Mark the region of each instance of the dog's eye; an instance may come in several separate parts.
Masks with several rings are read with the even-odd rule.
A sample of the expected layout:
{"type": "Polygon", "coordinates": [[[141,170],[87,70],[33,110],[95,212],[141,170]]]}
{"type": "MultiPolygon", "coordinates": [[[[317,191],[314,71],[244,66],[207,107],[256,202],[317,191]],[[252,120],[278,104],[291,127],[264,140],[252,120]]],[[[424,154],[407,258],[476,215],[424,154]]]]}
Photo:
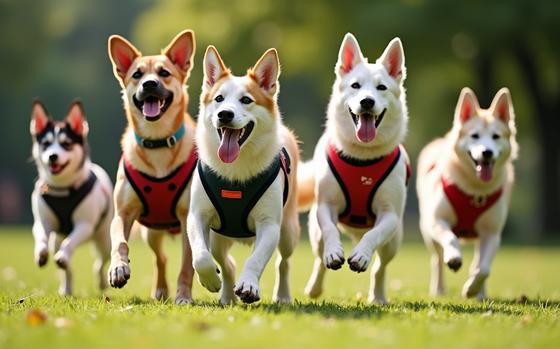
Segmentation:
{"type": "Polygon", "coordinates": [[[134,72],[132,76],[135,79],[140,79],[142,77],[143,73],[139,70],[138,70],[134,72]]]}
{"type": "Polygon", "coordinates": [[[48,148],[51,144],[51,142],[47,141],[45,141],[41,143],[42,148],[44,149],[48,148]]]}
{"type": "Polygon", "coordinates": [[[361,85],[357,82],[354,83],[350,86],[354,89],[360,89],[361,85]]]}
{"type": "Polygon", "coordinates": [[[474,139],[479,139],[480,137],[478,133],[473,133],[472,135],[471,133],[471,138],[474,139]]]}
{"type": "Polygon", "coordinates": [[[220,102],[224,101],[224,97],[221,95],[217,95],[219,96],[216,96],[214,100],[218,103],[222,103],[220,102]]]}
{"type": "Polygon", "coordinates": [[[244,96],[240,99],[240,102],[243,104],[249,104],[253,102],[253,101],[250,97],[244,96]]]}
{"type": "Polygon", "coordinates": [[[65,142],[61,142],[60,144],[64,149],[68,150],[72,147],[72,143],[67,141],[65,142]]]}
{"type": "Polygon", "coordinates": [[[501,136],[499,134],[495,133],[492,135],[492,139],[495,140],[501,139],[500,138],[501,136]]]}
{"type": "Polygon", "coordinates": [[[386,85],[382,84],[379,84],[376,88],[378,89],[376,90],[383,91],[387,90],[387,89],[386,85]]]}
{"type": "Polygon", "coordinates": [[[167,77],[171,75],[170,72],[164,69],[163,69],[159,71],[158,75],[161,77],[167,77]]]}

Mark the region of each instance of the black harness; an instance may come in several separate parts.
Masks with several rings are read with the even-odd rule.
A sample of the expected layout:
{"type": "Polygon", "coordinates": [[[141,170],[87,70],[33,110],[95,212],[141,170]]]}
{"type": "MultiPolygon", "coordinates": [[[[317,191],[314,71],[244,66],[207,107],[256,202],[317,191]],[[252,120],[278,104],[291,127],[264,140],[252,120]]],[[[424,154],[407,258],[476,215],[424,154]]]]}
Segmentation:
{"type": "Polygon", "coordinates": [[[211,228],[221,235],[237,238],[255,237],[255,232],[249,229],[247,222],[249,214],[259,200],[276,178],[281,168],[284,174],[285,183],[283,193],[283,204],[286,203],[289,192],[288,175],[290,172],[290,158],[285,148],[282,148],[282,150],[274,159],[269,167],[256,176],[244,182],[233,182],[220,176],[208,166],[201,161],[198,164],[198,172],[202,183],[206,193],[210,199],[220,218],[220,228],[211,228]]]}
{"type": "Polygon", "coordinates": [[[72,219],[73,214],[76,208],[91,191],[97,181],[97,177],[93,171],[91,170],[88,178],[79,188],[54,188],[45,186],[45,190],[41,193],[41,196],[54,213],[58,220],[59,224],[59,228],[57,232],[66,236],[70,234],[74,227],[74,223],[72,219]],[[61,195],[54,194],[58,192],[61,195]]]}

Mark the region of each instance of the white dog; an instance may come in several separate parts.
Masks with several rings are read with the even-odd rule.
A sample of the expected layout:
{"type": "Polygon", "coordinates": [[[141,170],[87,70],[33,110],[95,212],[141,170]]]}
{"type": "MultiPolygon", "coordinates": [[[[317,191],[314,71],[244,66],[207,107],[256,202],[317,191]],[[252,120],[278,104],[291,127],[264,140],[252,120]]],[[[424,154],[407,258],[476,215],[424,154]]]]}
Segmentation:
{"type": "Polygon", "coordinates": [[[221,289],[221,304],[235,303],[235,294],[246,304],[260,300],[259,281],[262,273],[277,246],[279,251],[277,262],[277,276],[273,299],[278,302],[287,303],[291,300],[288,282],[289,259],[299,238],[296,177],[299,152],[295,137],[283,124],[277,107],[278,79],[280,68],[276,50],[269,49],[244,76],[234,76],[225,66],[216,49],[211,45],[206,52],[204,60],[204,77],[196,139],[200,159],[197,172],[193,178],[191,193],[191,206],[188,217],[188,236],[193,250],[193,265],[203,286],[214,293],[221,289]],[[235,264],[228,251],[235,240],[255,244],[253,252],[246,262],[237,282],[235,282],[235,264]],[[212,256],[216,259],[222,270],[222,280],[214,263],[212,256]]]}
{"type": "Polygon", "coordinates": [[[33,106],[30,132],[33,138],[32,152],[39,176],[32,194],[32,207],[34,222],[32,230],[35,242],[34,254],[36,263],[41,267],[48,261],[49,247],[56,263],[64,271],[58,294],[65,295],[72,295],[72,282],[71,257],[76,247],[88,240],[93,240],[98,256],[94,263],[94,273],[98,276],[100,289],[106,288],[107,284],[103,268],[110,257],[110,245],[109,226],[113,211],[113,203],[111,198],[112,186],[110,179],[104,170],[90,161],[87,144],[88,127],[80,102],[73,102],[64,121],[54,121],[40,102],[35,102],[33,106]]]}
{"type": "Polygon", "coordinates": [[[489,109],[481,109],[474,93],[468,88],[463,88],[455,112],[453,127],[445,137],[433,141],[424,148],[419,157],[418,165],[417,189],[420,208],[420,228],[427,246],[432,252],[432,273],[430,291],[432,295],[442,295],[445,291],[443,276],[443,263],[456,272],[462,266],[462,258],[459,246],[459,239],[479,238],[470,271],[470,276],[463,288],[463,296],[481,299],[486,298],[485,281],[489,274],[492,261],[500,244],[501,233],[505,225],[514,177],[512,161],[517,157],[516,130],[514,120],[514,113],[509,90],[503,87],[496,95],[489,109]]]}
{"type": "Polygon", "coordinates": [[[377,257],[373,268],[369,298],[370,302],[386,303],[384,288],[385,267],[395,255],[402,239],[402,218],[405,204],[408,167],[408,156],[401,145],[407,130],[408,115],[403,84],[405,77],[404,55],[401,42],[397,37],[391,41],[380,58],[374,63],[369,63],[363,56],[355,37],[348,33],[342,42],[335,70],[336,78],[327,114],[326,132],[319,141],[311,164],[306,164],[298,176],[300,187],[300,207],[305,207],[313,197],[309,217],[309,233],[313,251],[316,256],[313,273],[304,292],[314,298],[321,294],[325,268],[339,269],[345,261],[339,230],[350,235],[356,244],[348,259],[349,267],[356,272],[364,272],[370,263],[373,253],[377,250],[377,257]]]}

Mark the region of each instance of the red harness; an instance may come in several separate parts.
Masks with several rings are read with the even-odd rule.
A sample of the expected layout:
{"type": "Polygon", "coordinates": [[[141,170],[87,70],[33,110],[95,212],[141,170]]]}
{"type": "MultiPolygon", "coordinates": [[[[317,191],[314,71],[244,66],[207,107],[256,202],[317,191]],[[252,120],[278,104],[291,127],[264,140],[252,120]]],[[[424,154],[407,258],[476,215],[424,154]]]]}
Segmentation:
{"type": "MultiPolygon", "coordinates": [[[[469,239],[478,238],[478,233],[475,228],[475,224],[479,217],[498,201],[502,194],[502,188],[485,197],[479,198],[468,194],[463,191],[455,184],[448,182],[442,175],[441,181],[444,192],[453,208],[457,218],[457,222],[452,228],[453,233],[459,238],[469,239]]],[[[429,168],[428,172],[435,168],[435,164],[429,168]]]]}
{"type": "Polygon", "coordinates": [[[167,176],[162,178],[155,178],[148,175],[137,170],[123,157],[124,168],[127,179],[140,199],[143,205],[143,212],[138,220],[144,226],[157,229],[165,229],[172,233],[180,233],[180,222],[176,215],[176,208],[178,201],[191,178],[198,160],[196,149],[193,147],[191,153],[185,162],[167,176]]]}
{"type": "MultiPolygon", "coordinates": [[[[376,191],[390,174],[398,162],[401,154],[400,146],[398,146],[389,154],[380,158],[369,160],[359,160],[347,157],[337,150],[333,144],[329,143],[327,154],[327,160],[330,168],[344,194],[346,205],[345,209],[338,217],[339,222],[351,227],[360,228],[371,228],[375,224],[376,216],[371,207],[376,191]]],[[[407,162],[407,185],[411,171],[410,166],[407,162]]]]}

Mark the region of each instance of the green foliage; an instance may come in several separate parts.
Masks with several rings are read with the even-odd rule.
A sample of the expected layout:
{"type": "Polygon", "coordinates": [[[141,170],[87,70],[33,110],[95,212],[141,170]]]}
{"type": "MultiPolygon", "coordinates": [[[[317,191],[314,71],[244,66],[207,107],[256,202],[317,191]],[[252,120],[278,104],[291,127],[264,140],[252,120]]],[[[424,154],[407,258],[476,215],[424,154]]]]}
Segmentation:
{"type": "MultiPolygon", "coordinates": [[[[346,267],[336,272],[328,272],[324,297],[314,302],[307,299],[302,291],[311,270],[313,258],[308,244],[303,243],[297,248],[292,261],[292,290],[296,300],[292,305],[283,306],[272,304],[270,299],[274,275],[272,263],[267,267],[261,283],[263,301],[254,305],[239,305],[223,307],[217,304],[217,295],[203,291],[196,279],[194,291],[197,304],[183,307],[153,301],[148,298],[152,277],[151,255],[146,244],[137,240],[131,244],[132,278],[124,289],[107,291],[103,296],[97,291],[90,272],[92,260],[85,248],[78,249],[74,257],[76,297],[61,298],[56,295],[57,281],[52,260],[44,270],[33,265],[31,232],[4,230],[0,231],[0,316],[0,348],[97,348],[101,347],[136,348],[196,348],[209,346],[219,348],[279,348],[294,347],[353,348],[358,347],[429,348],[509,348],[516,347],[549,348],[560,341],[560,286],[557,276],[557,267],[560,262],[558,248],[504,247],[499,251],[489,282],[490,301],[482,302],[463,300],[457,295],[466,276],[465,266],[457,275],[446,271],[450,293],[448,297],[435,300],[427,297],[429,255],[424,246],[406,243],[388,269],[387,280],[390,306],[367,305],[364,301],[370,273],[355,274],[346,267]],[[49,317],[43,325],[31,326],[25,319],[31,309],[38,309],[49,317]]],[[[168,240],[165,246],[169,256],[168,279],[173,287],[180,257],[179,239],[168,240]]],[[[238,266],[242,265],[250,249],[246,246],[235,246],[234,253],[238,266]]],[[[471,259],[470,246],[465,246],[467,260],[471,259]]]]}

